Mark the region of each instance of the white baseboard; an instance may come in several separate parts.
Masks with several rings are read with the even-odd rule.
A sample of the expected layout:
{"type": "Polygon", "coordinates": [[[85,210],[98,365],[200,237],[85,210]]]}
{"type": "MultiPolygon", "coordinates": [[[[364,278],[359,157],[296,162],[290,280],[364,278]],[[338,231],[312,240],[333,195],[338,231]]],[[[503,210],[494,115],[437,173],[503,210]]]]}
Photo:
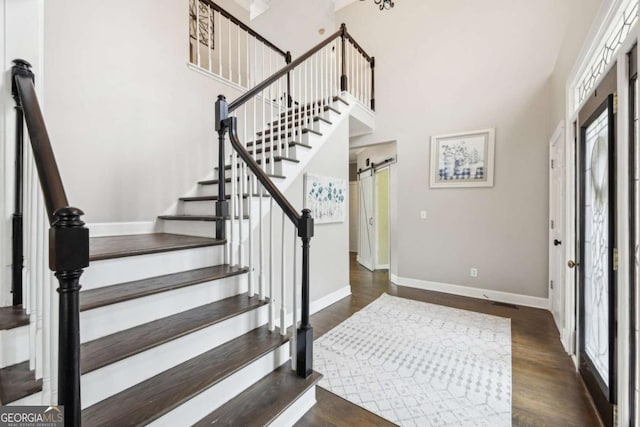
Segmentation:
{"type": "Polygon", "coordinates": [[[156,232],[156,224],[153,220],[148,222],[126,222],[104,223],[92,223],[85,225],[90,231],[90,237],[96,237],[139,234],[147,234],[156,232]]]}
{"type": "Polygon", "coordinates": [[[549,310],[549,302],[548,298],[543,298],[497,291],[451,284],[421,280],[417,279],[400,277],[394,274],[390,274],[390,280],[397,285],[451,294],[513,304],[549,310]]]}
{"type": "Polygon", "coordinates": [[[342,299],[351,295],[351,287],[352,286],[348,285],[314,301],[310,305],[310,313],[313,314],[329,306],[342,299]]]}

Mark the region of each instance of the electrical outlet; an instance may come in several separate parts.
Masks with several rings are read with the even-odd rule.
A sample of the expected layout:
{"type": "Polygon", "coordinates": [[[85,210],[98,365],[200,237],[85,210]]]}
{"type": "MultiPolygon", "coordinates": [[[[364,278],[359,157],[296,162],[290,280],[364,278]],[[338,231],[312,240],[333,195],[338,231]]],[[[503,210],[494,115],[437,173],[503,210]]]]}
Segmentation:
{"type": "Polygon", "coordinates": [[[470,272],[470,276],[475,278],[478,277],[478,269],[476,268],[471,268],[470,272]]]}
{"type": "Polygon", "coordinates": [[[422,210],[421,212],[420,210],[420,218],[424,220],[428,219],[427,218],[427,212],[426,210],[422,210]]]}

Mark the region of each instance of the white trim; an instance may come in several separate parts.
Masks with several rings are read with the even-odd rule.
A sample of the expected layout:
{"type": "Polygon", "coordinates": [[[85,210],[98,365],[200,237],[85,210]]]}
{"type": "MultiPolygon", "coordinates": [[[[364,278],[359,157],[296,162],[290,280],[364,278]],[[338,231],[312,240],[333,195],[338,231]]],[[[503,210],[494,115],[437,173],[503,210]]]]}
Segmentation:
{"type": "Polygon", "coordinates": [[[397,285],[457,295],[499,302],[509,303],[519,305],[549,310],[549,302],[548,298],[544,298],[484,289],[452,284],[443,283],[410,278],[400,277],[394,274],[390,274],[390,280],[397,285]]]}
{"type": "Polygon", "coordinates": [[[139,222],[125,222],[103,223],[93,223],[87,224],[87,227],[90,231],[90,237],[96,237],[141,234],[147,234],[156,232],[157,230],[155,221],[143,221],[139,222]]]}
{"type": "Polygon", "coordinates": [[[310,305],[310,313],[313,314],[337,302],[342,299],[347,297],[351,295],[351,286],[347,285],[314,301],[310,305]]]}

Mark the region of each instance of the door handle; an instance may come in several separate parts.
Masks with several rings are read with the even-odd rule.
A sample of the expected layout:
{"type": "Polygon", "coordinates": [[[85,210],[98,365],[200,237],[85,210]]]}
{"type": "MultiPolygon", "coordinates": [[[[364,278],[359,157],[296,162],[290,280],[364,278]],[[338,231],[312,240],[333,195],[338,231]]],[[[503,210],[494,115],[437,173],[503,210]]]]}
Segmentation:
{"type": "Polygon", "coordinates": [[[555,238],[553,242],[554,246],[558,246],[562,244],[562,242],[560,240],[556,239],[555,238]]]}
{"type": "Polygon", "coordinates": [[[579,265],[579,263],[578,263],[573,260],[569,260],[568,263],[568,267],[572,269],[579,265]]]}
{"type": "Polygon", "coordinates": [[[372,216],[369,220],[369,225],[373,226],[373,219],[372,216]]]}

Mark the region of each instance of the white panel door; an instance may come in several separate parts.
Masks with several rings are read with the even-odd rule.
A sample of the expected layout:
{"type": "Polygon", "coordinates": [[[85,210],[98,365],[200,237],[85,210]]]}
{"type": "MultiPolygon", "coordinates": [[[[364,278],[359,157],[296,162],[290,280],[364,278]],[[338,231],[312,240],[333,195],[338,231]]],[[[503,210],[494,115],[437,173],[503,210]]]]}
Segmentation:
{"type": "Polygon", "coordinates": [[[359,199],[359,239],[357,260],[361,265],[370,270],[374,271],[375,235],[374,212],[374,178],[368,171],[359,175],[358,181],[359,199]]]}

